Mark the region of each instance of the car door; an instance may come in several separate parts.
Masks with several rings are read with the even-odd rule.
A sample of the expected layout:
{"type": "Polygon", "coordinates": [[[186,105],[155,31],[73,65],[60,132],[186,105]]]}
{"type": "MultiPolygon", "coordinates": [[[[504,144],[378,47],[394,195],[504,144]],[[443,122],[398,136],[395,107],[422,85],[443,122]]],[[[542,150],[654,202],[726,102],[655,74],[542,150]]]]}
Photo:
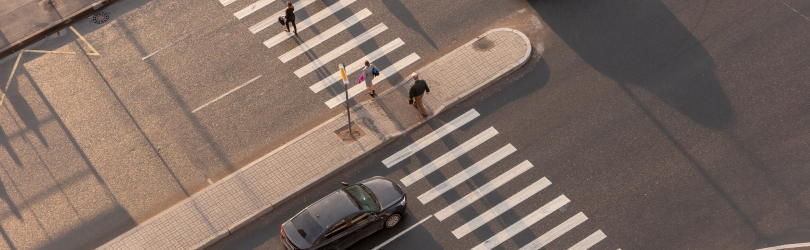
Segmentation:
{"type": "Polygon", "coordinates": [[[380,223],[373,223],[378,219],[374,212],[361,212],[352,215],[348,217],[350,224],[348,235],[345,236],[346,240],[342,242],[341,248],[346,249],[358,241],[372,234],[380,229],[380,227],[375,225],[380,223]]]}

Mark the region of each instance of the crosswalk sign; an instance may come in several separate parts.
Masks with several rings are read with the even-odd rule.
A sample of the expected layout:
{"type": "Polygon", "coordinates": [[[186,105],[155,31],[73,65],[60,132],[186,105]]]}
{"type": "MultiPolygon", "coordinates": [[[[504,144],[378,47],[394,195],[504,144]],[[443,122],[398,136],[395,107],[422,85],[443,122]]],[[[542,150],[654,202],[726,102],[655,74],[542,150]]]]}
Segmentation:
{"type": "Polygon", "coordinates": [[[339,65],[342,78],[344,85],[348,85],[348,83],[349,83],[347,78],[344,64],[341,64],[339,65]]]}

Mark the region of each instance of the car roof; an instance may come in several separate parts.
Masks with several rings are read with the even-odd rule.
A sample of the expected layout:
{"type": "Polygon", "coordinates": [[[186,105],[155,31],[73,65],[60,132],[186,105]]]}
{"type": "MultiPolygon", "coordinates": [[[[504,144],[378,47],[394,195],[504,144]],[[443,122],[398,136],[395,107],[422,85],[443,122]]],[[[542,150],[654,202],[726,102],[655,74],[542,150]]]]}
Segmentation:
{"type": "MultiPolygon", "coordinates": [[[[296,218],[299,216],[306,216],[308,215],[323,228],[326,228],[330,226],[334,223],[360,210],[354,203],[346,192],[342,189],[337,191],[336,191],[311,205],[305,210],[309,213],[300,213],[293,218],[292,221],[296,228],[300,228],[304,225],[295,225],[296,218]]],[[[297,220],[301,222],[305,220],[297,220]]]]}

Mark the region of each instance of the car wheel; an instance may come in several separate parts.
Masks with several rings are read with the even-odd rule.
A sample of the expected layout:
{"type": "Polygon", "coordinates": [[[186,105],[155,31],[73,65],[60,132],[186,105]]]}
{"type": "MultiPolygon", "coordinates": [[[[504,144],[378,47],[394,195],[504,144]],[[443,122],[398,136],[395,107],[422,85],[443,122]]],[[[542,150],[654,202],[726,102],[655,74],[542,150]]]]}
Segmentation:
{"type": "Polygon", "coordinates": [[[386,229],[387,228],[391,228],[397,225],[401,219],[401,215],[399,214],[393,214],[387,218],[384,225],[386,229]]]}

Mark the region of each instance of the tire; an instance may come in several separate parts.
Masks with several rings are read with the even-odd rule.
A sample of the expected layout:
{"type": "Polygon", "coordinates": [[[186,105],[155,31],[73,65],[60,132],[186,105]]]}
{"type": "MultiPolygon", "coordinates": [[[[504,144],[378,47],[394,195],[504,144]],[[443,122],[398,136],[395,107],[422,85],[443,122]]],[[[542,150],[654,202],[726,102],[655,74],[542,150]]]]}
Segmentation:
{"type": "Polygon", "coordinates": [[[386,219],[384,224],[385,228],[391,228],[397,225],[401,220],[401,215],[399,214],[393,214],[386,219]]]}

